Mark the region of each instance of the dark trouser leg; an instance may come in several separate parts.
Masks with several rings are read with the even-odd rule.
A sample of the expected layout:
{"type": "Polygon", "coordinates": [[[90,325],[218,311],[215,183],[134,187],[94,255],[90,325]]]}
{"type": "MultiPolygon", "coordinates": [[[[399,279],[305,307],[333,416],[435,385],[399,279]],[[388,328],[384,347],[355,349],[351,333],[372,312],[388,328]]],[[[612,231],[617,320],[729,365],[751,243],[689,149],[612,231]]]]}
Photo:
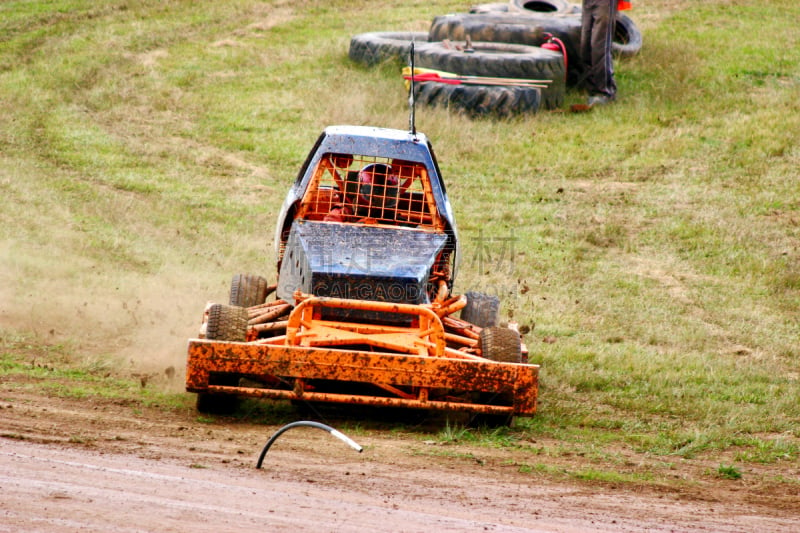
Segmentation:
{"type": "Polygon", "coordinates": [[[585,80],[584,84],[590,94],[607,96],[612,99],[615,97],[617,88],[615,82],[611,50],[617,7],[617,0],[584,0],[582,11],[581,58],[585,80]]]}

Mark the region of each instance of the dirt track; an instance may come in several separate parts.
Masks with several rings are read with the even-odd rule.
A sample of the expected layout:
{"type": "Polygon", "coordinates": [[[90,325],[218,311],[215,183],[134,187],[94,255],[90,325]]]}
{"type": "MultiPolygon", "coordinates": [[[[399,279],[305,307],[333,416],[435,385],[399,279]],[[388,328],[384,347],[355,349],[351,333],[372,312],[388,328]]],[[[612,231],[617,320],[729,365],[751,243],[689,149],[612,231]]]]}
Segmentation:
{"type": "Polygon", "coordinates": [[[263,470],[254,469],[260,450],[278,427],[238,422],[201,423],[193,412],[174,413],[100,400],[89,401],[41,398],[18,386],[2,388],[0,403],[0,487],[0,531],[344,531],[763,531],[798,531],[800,496],[789,494],[760,495],[758,488],[729,482],[705,486],[622,488],[607,485],[562,483],[534,473],[522,473],[518,465],[531,458],[531,450],[491,449],[460,444],[449,446],[422,440],[414,435],[370,431],[351,436],[365,448],[361,455],[317,428],[294,428],[281,436],[266,456],[263,470]]]}

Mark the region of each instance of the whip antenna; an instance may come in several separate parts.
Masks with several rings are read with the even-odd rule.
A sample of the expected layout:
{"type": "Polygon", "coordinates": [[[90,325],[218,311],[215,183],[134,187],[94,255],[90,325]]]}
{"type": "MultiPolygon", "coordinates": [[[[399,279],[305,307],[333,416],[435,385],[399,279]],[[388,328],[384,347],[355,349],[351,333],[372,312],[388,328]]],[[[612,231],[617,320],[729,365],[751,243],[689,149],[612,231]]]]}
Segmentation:
{"type": "Polygon", "coordinates": [[[415,115],[415,59],[415,41],[412,39],[410,47],[410,67],[411,71],[410,75],[409,96],[410,115],[409,120],[409,129],[412,135],[416,136],[415,115]]]}

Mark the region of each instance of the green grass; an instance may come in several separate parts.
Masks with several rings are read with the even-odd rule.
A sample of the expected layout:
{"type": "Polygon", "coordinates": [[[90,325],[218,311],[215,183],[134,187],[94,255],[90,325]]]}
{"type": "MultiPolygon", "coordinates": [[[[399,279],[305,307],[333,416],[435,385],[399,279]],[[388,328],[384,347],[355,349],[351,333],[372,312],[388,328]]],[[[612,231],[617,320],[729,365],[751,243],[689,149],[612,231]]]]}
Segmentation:
{"type": "Polygon", "coordinates": [[[132,408],[147,407],[170,410],[184,410],[191,406],[190,398],[186,395],[168,391],[157,379],[152,381],[143,380],[140,373],[129,371],[111,356],[94,356],[81,359],[76,356],[73,347],[57,345],[39,345],[34,338],[15,336],[0,330],[0,379],[6,392],[13,393],[14,389],[32,391],[54,397],[74,399],[89,399],[93,398],[120,401],[130,404],[132,408]]]}
{"type": "Polygon", "coordinates": [[[733,479],[731,480],[741,479],[743,474],[736,466],[732,465],[728,465],[720,464],[720,465],[717,471],[717,475],[722,478],[733,479]]]}
{"type": "MultiPolygon", "coordinates": [[[[502,435],[450,427],[436,437],[445,442],[477,441],[508,448],[533,435],[557,439],[567,451],[603,455],[620,449],[672,460],[728,454],[736,464],[797,462],[800,443],[800,197],[796,170],[800,165],[800,51],[796,28],[800,7],[791,0],[683,3],[658,0],[638,5],[630,14],[645,36],[641,54],[617,63],[619,102],[587,114],[549,113],[498,120],[473,120],[439,109],[418,108],[416,125],[432,139],[459,224],[462,252],[457,290],[480,289],[503,297],[503,314],[533,329],[524,339],[541,371],[540,412],[502,435]]],[[[231,274],[258,271],[273,279],[272,229],[285,192],[320,130],[333,122],[406,128],[407,108],[397,63],[367,70],[347,60],[349,37],[357,32],[425,30],[434,16],[467,9],[457,1],[407,2],[392,8],[360,0],[280,2],[66,1],[2,3],[0,10],[0,299],[4,344],[54,347],[31,357],[2,358],[2,373],[28,373],[34,386],[63,396],[148,394],[136,382],[107,381],[99,364],[152,372],[183,367],[185,339],[195,333],[205,301],[225,299],[231,274]]],[[[283,415],[251,405],[245,419],[271,421],[283,415]]],[[[585,95],[570,91],[567,104],[582,101],[585,95]]]]}

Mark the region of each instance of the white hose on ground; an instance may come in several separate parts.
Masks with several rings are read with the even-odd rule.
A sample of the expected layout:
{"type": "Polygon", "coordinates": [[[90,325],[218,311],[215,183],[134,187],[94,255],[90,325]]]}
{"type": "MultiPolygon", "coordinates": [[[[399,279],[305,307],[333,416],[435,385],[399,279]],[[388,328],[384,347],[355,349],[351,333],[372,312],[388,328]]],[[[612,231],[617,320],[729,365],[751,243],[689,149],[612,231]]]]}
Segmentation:
{"type": "Polygon", "coordinates": [[[364,450],[359,444],[337,430],[327,425],[318,422],[310,421],[298,421],[286,425],[279,429],[266,443],[258,459],[256,468],[260,469],[266,454],[272,445],[279,436],[289,429],[302,426],[318,428],[329,432],[330,434],[339,439],[358,452],[360,453],[364,450]]]}

